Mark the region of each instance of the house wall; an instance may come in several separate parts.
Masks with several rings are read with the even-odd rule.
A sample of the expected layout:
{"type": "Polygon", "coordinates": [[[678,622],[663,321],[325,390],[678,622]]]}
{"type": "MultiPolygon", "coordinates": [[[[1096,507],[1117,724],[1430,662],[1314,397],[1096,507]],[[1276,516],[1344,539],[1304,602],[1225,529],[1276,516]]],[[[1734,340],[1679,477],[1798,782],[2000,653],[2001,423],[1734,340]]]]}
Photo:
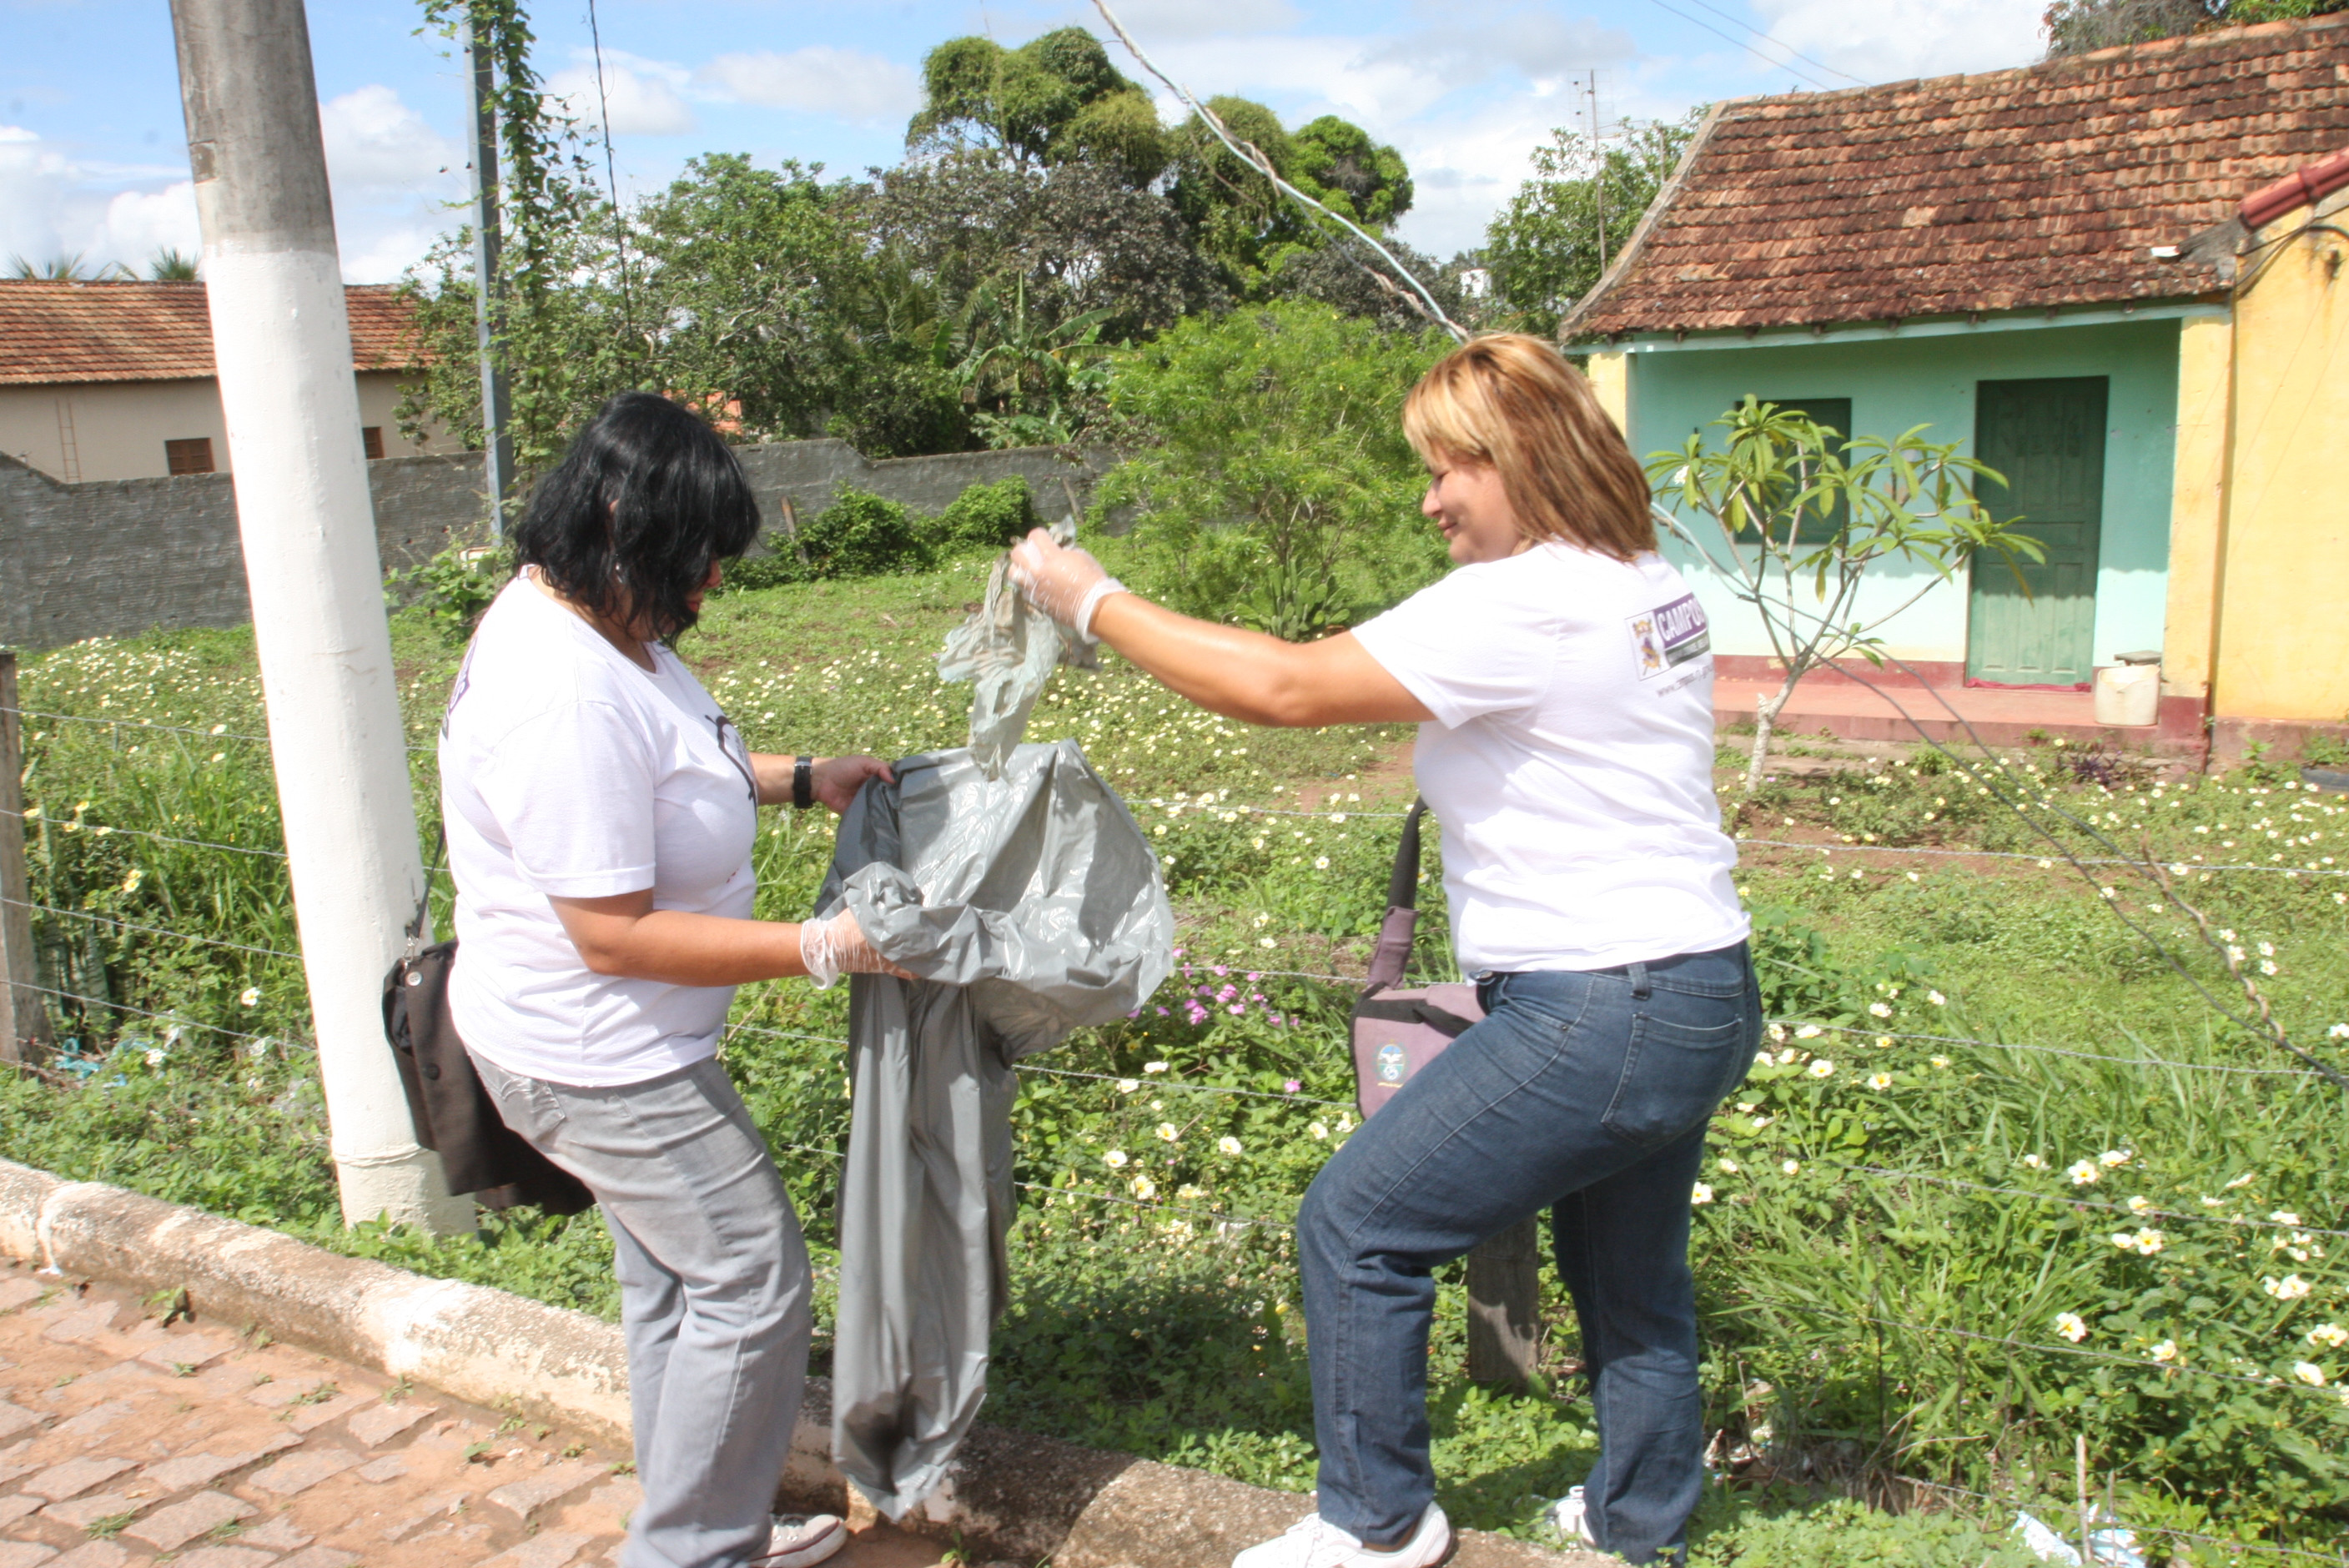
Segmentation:
{"type": "MultiPolygon", "coordinates": [[[[1978,384],[1982,380],[2106,376],[2111,379],[2094,651],[2100,665],[2120,651],[2163,645],[2178,389],[2179,322],[2165,319],[2073,326],[2050,325],[1852,342],[1737,346],[1634,346],[1623,390],[1616,394],[1601,356],[1593,357],[1594,387],[1624,410],[1635,456],[1683,446],[1688,437],[1749,394],[1767,399],[1850,397],[1856,433],[1889,437],[1923,424],[1928,440],[1971,442],[1978,384]]],[[[1888,651],[1906,660],[1961,664],[1966,656],[1968,594],[1963,573],[1953,583],[1935,586],[1881,629],[1888,651]]],[[[1714,624],[1714,647],[1728,655],[1769,654],[1759,616],[1732,597],[1725,583],[1676,542],[1670,552],[1682,562],[1714,624]]],[[[1862,621],[1888,612],[1927,584],[1930,572],[1890,563],[1873,569],[1856,608],[1862,621]]]]}
{"type": "MultiPolygon", "coordinates": [[[[231,466],[225,428],[214,381],[208,379],[64,384],[47,387],[0,387],[0,452],[61,481],[71,483],[167,477],[166,439],[210,438],[217,472],[228,472],[231,466]]],[[[382,428],[387,458],[428,455],[454,449],[444,437],[409,443],[399,437],[394,411],[400,397],[399,377],[391,372],[362,372],[356,375],[362,424],[382,428]]]]}
{"type": "MultiPolygon", "coordinates": [[[[2334,726],[2349,723],[2349,638],[2343,610],[2349,605],[2349,514],[2343,472],[2349,444],[2349,246],[2339,232],[2315,231],[2276,241],[2271,261],[2238,293],[2234,338],[2232,441],[2218,603],[2213,710],[2220,724],[2275,722],[2334,726]]],[[[2302,208],[2278,220],[2263,239],[2302,230],[2313,217],[2349,228],[2349,194],[2328,201],[2319,215],[2302,208]]]]}

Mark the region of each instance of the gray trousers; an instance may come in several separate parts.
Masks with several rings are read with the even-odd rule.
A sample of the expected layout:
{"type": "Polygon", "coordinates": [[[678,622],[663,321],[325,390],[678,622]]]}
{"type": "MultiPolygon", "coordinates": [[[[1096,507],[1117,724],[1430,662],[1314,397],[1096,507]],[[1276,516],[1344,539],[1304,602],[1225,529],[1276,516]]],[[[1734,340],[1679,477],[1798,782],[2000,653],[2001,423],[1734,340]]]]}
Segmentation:
{"type": "Polygon", "coordinates": [[[506,1124],[593,1191],[615,1245],[629,1373],[636,1461],[644,1493],[621,1558],[623,1568],[734,1568],[768,1550],[769,1517],[802,1400],[812,1328],[810,1266],[799,1224],[767,1146],[722,1068],[714,1059],[641,1082],[608,1088],[569,1087],[509,1073],[475,1056],[475,1066],[506,1124]]]}

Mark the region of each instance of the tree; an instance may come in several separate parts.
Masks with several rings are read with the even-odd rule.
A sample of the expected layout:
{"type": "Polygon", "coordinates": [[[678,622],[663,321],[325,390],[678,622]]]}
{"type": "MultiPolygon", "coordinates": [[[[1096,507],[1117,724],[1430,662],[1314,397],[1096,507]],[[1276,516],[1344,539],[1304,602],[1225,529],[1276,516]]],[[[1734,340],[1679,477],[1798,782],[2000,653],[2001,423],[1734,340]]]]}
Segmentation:
{"type": "MultiPolygon", "coordinates": [[[[573,428],[611,393],[641,385],[646,335],[630,316],[630,291],[617,258],[617,216],[597,193],[595,176],[572,123],[550,103],[529,57],[534,37],[520,0],[424,0],[426,23],[451,38],[466,33],[486,44],[494,64],[493,108],[502,150],[499,170],[503,245],[497,284],[497,327],[492,348],[505,366],[512,391],[509,429],[523,485],[558,457],[573,428]]],[[[397,412],[402,429],[414,438],[434,423],[472,449],[484,438],[472,322],[474,317],[471,226],[441,239],[400,285],[415,307],[427,377],[410,387],[397,412]]]]}
{"type": "Polygon", "coordinates": [[[150,259],[149,275],[151,280],[161,282],[196,282],[199,275],[199,258],[172,247],[162,247],[158,249],[150,259]]]}
{"type": "Polygon", "coordinates": [[[2041,545],[1989,515],[1974,496],[1978,480],[2005,481],[1980,461],[1957,455],[1962,443],[1929,443],[1921,425],[1890,439],[1869,437],[1850,439],[1797,412],[1749,397],[1712,424],[1724,433],[1718,445],[1693,431],[1682,449],[1651,452],[1647,468],[1660,497],[1711,522],[1702,538],[1660,507],[1660,518],[1738,598],[1754,608],[1785,675],[1778,692],[1760,698],[1745,788],[1760,786],[1775,716],[1808,671],[1855,653],[1880,664],[1880,628],[1986,551],[2011,564],[2017,555],[2043,559],[2041,545]],[[1857,603],[1862,584],[1879,563],[1899,560],[1928,568],[1925,583],[1892,607],[1863,622],[1857,603]]]}
{"type": "Polygon", "coordinates": [[[639,204],[627,224],[635,273],[628,304],[642,344],[640,381],[688,398],[722,403],[746,441],[818,434],[832,416],[854,401],[851,367],[864,347],[852,317],[858,274],[867,263],[861,237],[851,225],[849,192],[819,183],[817,170],[789,160],[774,170],[758,168],[744,155],[694,158],[664,192],[639,204]]]}
{"type": "MultiPolygon", "coordinates": [[[[1330,220],[1310,214],[1223,144],[1195,114],[1170,133],[1172,181],[1167,192],[1204,256],[1219,270],[1226,287],[1238,297],[1262,298],[1288,257],[1300,250],[1316,249],[1344,234],[1330,220]]],[[[1292,136],[1270,108],[1250,99],[1218,96],[1206,105],[1237,139],[1258,148],[1284,181],[1375,232],[1410,210],[1413,189],[1403,159],[1393,148],[1376,145],[1362,129],[1335,116],[1324,116],[1292,136]]]]}
{"type": "Polygon", "coordinates": [[[1532,155],[1534,172],[1489,226],[1485,252],[1495,294],[1517,314],[1525,330],[1545,335],[1554,332],[1560,318],[1600,280],[1602,250],[1609,262],[1619,255],[1694,135],[1702,109],[1677,122],[1631,121],[1619,137],[1599,140],[1583,132],[1560,128],[1532,155]]]}
{"type": "Polygon", "coordinates": [[[2048,57],[2055,57],[2194,33],[2215,27],[2310,17],[2341,11],[2349,0],[2054,0],[2043,15],[2048,37],[2048,57]]]}
{"type": "Polygon", "coordinates": [[[1440,542],[1415,512],[1424,479],[1398,422],[1403,395],[1452,343],[1442,333],[1396,334],[1307,301],[1288,301],[1189,320],[1119,362],[1110,400],[1146,445],[1103,479],[1093,501],[1097,519],[1120,507],[1135,508],[1136,578],[1155,596],[1196,615],[1250,625],[1292,639],[1313,635],[1391,603],[1440,574],[1445,562],[1440,542]]]}
{"type": "MultiPolygon", "coordinates": [[[[1268,283],[1267,293],[1273,298],[1310,299],[1391,329],[1416,333],[1430,324],[1416,298],[1381,258],[1350,236],[1338,236],[1317,249],[1290,251],[1268,283]]],[[[1402,266],[1427,286],[1446,316],[1472,328],[1484,325],[1481,303],[1469,297],[1461,284],[1462,274],[1479,263],[1470,255],[1456,255],[1450,263],[1441,263],[1395,239],[1383,242],[1402,266]]]]}
{"type": "Polygon", "coordinates": [[[1166,163],[1163,131],[1147,94],[1115,70],[1098,40],[1080,27],[1058,28],[1011,50],[978,36],[952,39],[932,50],[924,61],[925,104],[908,124],[908,148],[949,150],[973,144],[1003,150],[1018,162],[1044,167],[1081,159],[1117,172],[1129,185],[1149,185],[1166,163]]]}

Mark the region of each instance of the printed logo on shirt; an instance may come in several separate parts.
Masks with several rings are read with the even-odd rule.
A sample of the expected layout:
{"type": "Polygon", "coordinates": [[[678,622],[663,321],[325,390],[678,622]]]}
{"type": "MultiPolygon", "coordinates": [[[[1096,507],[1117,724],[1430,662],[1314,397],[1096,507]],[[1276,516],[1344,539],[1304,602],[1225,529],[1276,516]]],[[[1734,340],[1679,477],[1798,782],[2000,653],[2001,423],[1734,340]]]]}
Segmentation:
{"type": "Polygon", "coordinates": [[[1653,610],[1630,618],[1628,624],[1642,682],[1710,652],[1709,623],[1692,593],[1653,610]]]}

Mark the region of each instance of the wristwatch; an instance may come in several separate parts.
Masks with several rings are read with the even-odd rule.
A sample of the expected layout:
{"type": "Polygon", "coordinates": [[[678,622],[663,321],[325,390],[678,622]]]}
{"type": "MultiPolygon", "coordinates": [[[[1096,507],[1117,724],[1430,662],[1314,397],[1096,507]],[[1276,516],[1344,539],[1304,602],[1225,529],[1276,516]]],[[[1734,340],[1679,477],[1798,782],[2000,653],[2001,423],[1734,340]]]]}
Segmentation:
{"type": "Polygon", "coordinates": [[[801,755],[794,758],[792,779],[792,805],[796,810],[804,810],[815,804],[812,793],[812,756],[801,755]]]}

